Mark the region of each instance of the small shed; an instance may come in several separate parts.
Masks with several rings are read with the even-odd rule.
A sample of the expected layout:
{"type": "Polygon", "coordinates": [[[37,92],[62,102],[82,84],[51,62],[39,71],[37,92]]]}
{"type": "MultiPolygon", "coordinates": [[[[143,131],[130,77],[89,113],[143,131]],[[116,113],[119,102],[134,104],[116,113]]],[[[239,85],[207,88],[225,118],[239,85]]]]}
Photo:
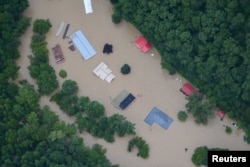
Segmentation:
{"type": "Polygon", "coordinates": [[[224,118],[225,114],[225,112],[223,110],[219,109],[218,109],[216,113],[217,116],[221,118],[224,118]]]}
{"type": "Polygon", "coordinates": [[[135,44],[142,52],[147,53],[152,47],[150,43],[142,36],[138,37],[135,41],[135,44]]]}
{"type": "Polygon", "coordinates": [[[112,101],[111,104],[115,107],[119,109],[124,110],[136,99],[134,95],[126,90],[122,90],[112,101]]]}
{"type": "Polygon", "coordinates": [[[189,83],[185,83],[182,87],[180,91],[184,93],[185,95],[190,96],[195,92],[195,88],[189,83]]]}
{"type": "Polygon", "coordinates": [[[83,58],[83,59],[87,60],[96,55],[96,52],[86,37],[83,33],[83,32],[79,30],[70,35],[70,38],[74,44],[74,45],[78,50],[82,56],[83,58]]]}
{"type": "Polygon", "coordinates": [[[58,62],[58,64],[64,61],[64,56],[61,48],[59,44],[57,44],[52,48],[52,52],[55,58],[57,64],[58,62]]]}

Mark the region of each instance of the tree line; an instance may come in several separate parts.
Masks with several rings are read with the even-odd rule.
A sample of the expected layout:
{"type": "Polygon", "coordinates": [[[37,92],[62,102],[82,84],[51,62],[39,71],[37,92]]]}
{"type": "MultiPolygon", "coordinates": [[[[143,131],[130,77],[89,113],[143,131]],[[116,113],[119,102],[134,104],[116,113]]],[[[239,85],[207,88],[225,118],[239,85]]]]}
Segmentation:
{"type": "Polygon", "coordinates": [[[249,70],[250,58],[250,16],[250,8],[247,0],[174,0],[167,0],[163,1],[153,0],[149,1],[145,0],[110,0],[113,5],[114,13],[112,17],[113,22],[118,23],[123,19],[129,22],[139,29],[142,34],[148,39],[159,52],[161,56],[161,63],[163,68],[168,69],[170,74],[177,72],[190,81],[202,92],[204,92],[211,102],[215,104],[220,108],[227,112],[230,117],[237,120],[246,133],[245,140],[250,144],[250,108],[249,104],[250,98],[250,74],[249,70]]]}
{"type": "Polygon", "coordinates": [[[30,47],[32,51],[33,55],[29,55],[30,62],[30,66],[28,67],[29,71],[31,77],[35,79],[38,86],[38,91],[39,91],[41,95],[48,95],[52,93],[56,88],[58,88],[59,84],[56,77],[55,70],[54,70],[49,63],[49,59],[48,54],[49,56],[49,51],[47,48],[47,43],[45,38],[45,34],[48,32],[52,25],[51,24],[49,20],[39,19],[38,19],[34,21],[33,26],[33,33],[31,42],[30,47]]]}

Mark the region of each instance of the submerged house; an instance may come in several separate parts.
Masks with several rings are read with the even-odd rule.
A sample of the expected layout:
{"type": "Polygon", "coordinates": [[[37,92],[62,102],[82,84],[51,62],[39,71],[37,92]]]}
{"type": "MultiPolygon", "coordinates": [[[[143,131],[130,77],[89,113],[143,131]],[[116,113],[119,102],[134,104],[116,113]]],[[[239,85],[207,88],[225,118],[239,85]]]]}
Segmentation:
{"type": "Polygon", "coordinates": [[[220,109],[218,109],[216,113],[216,115],[222,119],[224,118],[226,113],[222,110],[220,109]]]}
{"type": "Polygon", "coordinates": [[[182,92],[186,95],[189,96],[193,95],[196,91],[196,89],[189,83],[185,83],[180,90],[182,92]]]}
{"type": "Polygon", "coordinates": [[[142,36],[138,37],[135,41],[135,44],[142,52],[147,53],[152,47],[150,43],[142,36]]]}

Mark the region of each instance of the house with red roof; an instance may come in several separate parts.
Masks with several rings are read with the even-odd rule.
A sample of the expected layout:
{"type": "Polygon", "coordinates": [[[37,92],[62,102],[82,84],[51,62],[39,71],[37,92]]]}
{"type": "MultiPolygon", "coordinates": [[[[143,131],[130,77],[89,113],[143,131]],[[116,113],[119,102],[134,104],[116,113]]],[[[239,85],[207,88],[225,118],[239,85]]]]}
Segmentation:
{"type": "Polygon", "coordinates": [[[135,41],[135,44],[142,52],[147,53],[152,47],[150,43],[142,36],[138,37],[135,41]]]}
{"type": "Polygon", "coordinates": [[[180,90],[182,92],[186,95],[189,96],[193,95],[196,90],[190,83],[185,83],[180,90]]]}
{"type": "Polygon", "coordinates": [[[222,119],[223,119],[226,113],[222,110],[220,109],[218,109],[216,113],[216,115],[222,119]]]}

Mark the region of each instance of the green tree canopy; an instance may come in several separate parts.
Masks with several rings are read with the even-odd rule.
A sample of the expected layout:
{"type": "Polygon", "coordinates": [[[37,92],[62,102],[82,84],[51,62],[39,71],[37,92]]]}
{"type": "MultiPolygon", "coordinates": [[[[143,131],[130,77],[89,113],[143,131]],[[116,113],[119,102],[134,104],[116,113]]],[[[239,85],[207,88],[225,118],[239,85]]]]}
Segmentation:
{"type": "Polygon", "coordinates": [[[149,146],[146,142],[145,140],[144,140],[140,137],[137,136],[133,138],[129,141],[127,149],[130,153],[135,145],[138,149],[137,157],[138,156],[139,156],[143,158],[144,158],[144,159],[149,157],[149,146]]]}
{"type": "Polygon", "coordinates": [[[78,87],[77,83],[75,81],[71,80],[65,80],[62,85],[62,88],[61,92],[65,95],[70,95],[75,94],[77,93],[79,88],[78,87]]]}
{"type": "Polygon", "coordinates": [[[205,161],[207,160],[208,152],[208,148],[205,146],[200,146],[202,147],[198,147],[195,149],[191,159],[192,159],[192,162],[197,166],[199,166],[203,164],[207,164],[205,161]]]}
{"type": "Polygon", "coordinates": [[[187,113],[184,111],[179,111],[177,117],[178,115],[178,119],[183,122],[185,122],[187,118],[187,113]]]}
{"type": "Polygon", "coordinates": [[[33,32],[36,33],[41,34],[39,35],[44,35],[48,32],[52,25],[48,19],[46,20],[42,19],[39,19],[35,20],[35,21],[33,25],[33,32]]]}
{"type": "Polygon", "coordinates": [[[105,108],[104,107],[104,106],[97,101],[92,101],[88,103],[87,103],[84,108],[84,109],[88,116],[94,118],[98,118],[104,115],[105,108]]]}
{"type": "Polygon", "coordinates": [[[131,70],[131,68],[128,64],[124,64],[121,68],[121,73],[124,74],[129,74],[131,70]]]}
{"type": "Polygon", "coordinates": [[[209,118],[213,118],[215,115],[215,106],[212,104],[200,94],[195,94],[192,96],[190,96],[186,99],[188,99],[188,103],[186,105],[187,112],[193,114],[194,118],[195,118],[195,122],[198,124],[207,124],[209,118]]]}

